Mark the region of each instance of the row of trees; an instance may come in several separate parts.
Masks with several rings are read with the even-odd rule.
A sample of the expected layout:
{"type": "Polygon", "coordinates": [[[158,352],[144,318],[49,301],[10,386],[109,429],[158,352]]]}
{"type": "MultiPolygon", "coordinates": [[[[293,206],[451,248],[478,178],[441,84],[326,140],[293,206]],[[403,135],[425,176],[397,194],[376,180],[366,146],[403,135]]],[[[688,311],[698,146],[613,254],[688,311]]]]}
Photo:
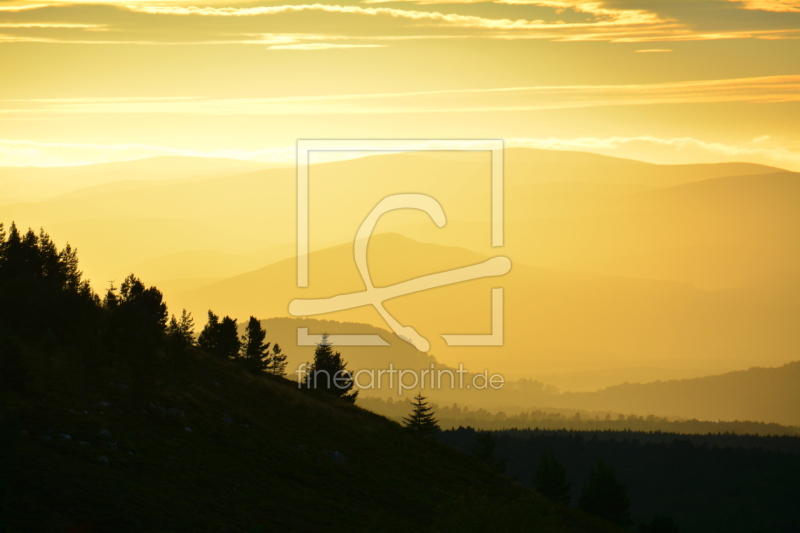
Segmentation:
{"type": "Polygon", "coordinates": [[[102,299],[94,292],[78,267],[77,251],[68,245],[60,251],[45,231],[21,233],[13,222],[8,231],[0,222],[0,369],[2,374],[18,385],[25,373],[23,345],[50,352],[57,350],[69,352],[84,361],[88,373],[96,372],[108,363],[129,370],[133,379],[140,385],[151,384],[157,376],[177,375],[184,367],[189,349],[196,345],[213,354],[235,360],[250,371],[285,375],[286,359],[279,346],[265,342],[266,334],[257,318],[251,317],[240,339],[235,319],[226,317],[221,320],[209,310],[209,321],[196,341],[192,315],[184,309],[180,316],[170,315],[162,294],[155,286],[148,287],[131,273],[117,289],[112,283],[102,299]]]}
{"type": "MultiPolygon", "coordinates": [[[[111,284],[102,298],[95,293],[79,269],[77,251],[68,245],[60,251],[45,231],[21,233],[13,222],[7,233],[0,222],[0,370],[4,380],[19,386],[25,373],[23,345],[38,349],[66,351],[82,359],[89,374],[96,372],[111,362],[115,367],[129,370],[133,379],[140,385],[150,385],[160,376],[176,376],[185,370],[191,348],[199,348],[218,357],[236,362],[250,372],[286,376],[287,357],[278,345],[266,341],[267,334],[258,318],[250,316],[241,336],[237,320],[228,316],[220,317],[209,309],[207,322],[198,336],[192,315],[184,309],[180,316],[170,315],[162,293],[154,286],[147,286],[131,273],[118,288],[111,284]]],[[[356,400],[355,382],[340,353],[334,350],[326,334],[314,352],[314,363],[307,363],[306,387],[323,390],[351,402],[356,400]]]]}
{"type": "MultiPolygon", "coordinates": [[[[267,333],[257,318],[250,316],[243,336],[239,337],[237,320],[227,316],[221,319],[209,309],[207,323],[200,334],[197,342],[199,346],[211,354],[238,362],[251,373],[266,372],[283,377],[286,373],[287,357],[276,342],[270,351],[271,342],[265,342],[267,333]]],[[[179,322],[178,327],[183,323],[179,322]]]]}

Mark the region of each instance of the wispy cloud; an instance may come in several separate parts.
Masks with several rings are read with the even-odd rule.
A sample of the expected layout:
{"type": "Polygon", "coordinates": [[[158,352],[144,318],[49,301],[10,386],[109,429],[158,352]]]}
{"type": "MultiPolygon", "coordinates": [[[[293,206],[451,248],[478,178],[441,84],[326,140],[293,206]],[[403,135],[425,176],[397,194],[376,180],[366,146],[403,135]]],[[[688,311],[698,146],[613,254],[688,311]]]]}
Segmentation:
{"type": "Polygon", "coordinates": [[[269,49],[296,50],[319,50],[338,49],[361,48],[375,48],[384,47],[388,45],[374,44],[337,44],[320,42],[318,43],[283,44],[270,46],[269,49]]]}
{"type": "Polygon", "coordinates": [[[756,10],[776,12],[800,12],[800,1],[796,0],[729,0],[737,3],[741,3],[745,9],[752,10],[756,10]]]}
{"type": "MultiPolygon", "coordinates": [[[[207,44],[224,43],[263,44],[247,38],[252,31],[252,23],[233,23],[232,20],[259,17],[278,17],[304,13],[318,31],[320,27],[328,27],[321,33],[340,34],[343,40],[364,37],[363,26],[356,32],[352,25],[344,26],[336,17],[314,18],[313,13],[383,19],[380,24],[370,25],[369,33],[376,40],[408,32],[410,28],[421,38],[437,39],[443,37],[485,39],[535,39],[559,41],[653,42],[734,39],[800,39],[800,28],[790,20],[774,24],[756,20],[751,23],[726,24],[723,17],[712,17],[717,11],[700,20],[690,19],[691,10],[670,7],[670,15],[663,14],[664,4],[643,8],[640,3],[576,0],[496,0],[492,2],[478,2],[480,8],[463,14],[463,5],[473,0],[404,0],[414,4],[440,4],[448,7],[428,10],[375,6],[385,1],[397,2],[402,0],[365,0],[363,5],[324,3],[291,4],[243,7],[186,5],[151,1],[103,1],[108,9],[113,9],[116,24],[111,35],[119,35],[119,43],[207,44]],[[151,28],[169,23],[160,20],[157,25],[146,24],[136,15],[127,20],[122,12],[149,15],[153,17],[184,17],[192,22],[182,24],[182,31],[165,36],[162,32],[152,32],[151,28]],[[519,13],[529,13],[528,5],[547,19],[519,18],[519,13]],[[131,41],[131,31],[139,35],[139,40],[131,41]],[[200,19],[219,19],[213,23],[200,22],[200,19]],[[237,27],[249,25],[248,31],[237,31],[237,27]]],[[[718,6],[719,13],[757,9],[788,13],[800,10],[797,1],[751,0],[726,11],[718,6]]],[[[10,13],[57,7],[61,13],[86,8],[71,1],[2,8],[10,13]]],[[[290,43],[304,46],[276,46],[272,49],[299,49],[360,48],[365,46],[324,46],[329,40],[316,43],[290,43]]],[[[46,39],[50,42],[93,42],[90,38],[70,35],[46,39]]],[[[291,17],[292,30],[303,27],[302,19],[291,17]]],[[[26,40],[25,36],[16,35],[5,40],[26,40]]],[[[282,19],[275,19],[270,24],[280,28],[282,19]]],[[[710,5],[729,6],[724,1],[710,5]]],[[[113,42],[115,38],[109,37],[101,42],[113,42]]],[[[40,41],[43,37],[38,35],[30,39],[40,41]]],[[[51,9],[48,13],[58,15],[51,9]]]]}
{"type": "Polygon", "coordinates": [[[92,24],[66,23],[28,22],[30,23],[10,23],[0,22],[0,28],[63,28],[86,29],[98,29],[107,27],[106,25],[92,24]]]}
{"type": "Polygon", "coordinates": [[[50,5],[48,4],[31,4],[27,5],[5,6],[0,6],[0,13],[12,13],[24,11],[35,10],[47,7],[50,5]]]}
{"type": "Polygon", "coordinates": [[[640,49],[642,50],[637,50],[634,52],[639,53],[666,53],[674,51],[670,49],[640,49]]]}
{"type": "Polygon", "coordinates": [[[522,19],[494,19],[476,16],[430,11],[403,10],[394,8],[372,7],[365,8],[361,6],[318,4],[300,4],[243,8],[221,7],[197,7],[136,5],[128,6],[132,10],[152,14],[189,16],[190,15],[218,17],[243,17],[273,15],[292,12],[313,11],[320,11],[329,13],[352,14],[371,16],[385,16],[437,23],[460,27],[509,30],[514,29],[530,29],[547,25],[541,20],[533,21],[522,19]]]}
{"type": "MultiPolygon", "coordinates": [[[[240,115],[376,114],[510,111],[634,105],[739,102],[756,103],[800,102],[800,75],[762,77],[649,84],[544,86],[389,93],[273,97],[269,98],[213,98],[195,97],[173,98],[97,98],[8,100],[0,101],[0,114],[8,115],[85,114],[100,113],[240,115]]],[[[287,43],[276,46],[292,45],[287,43]]]]}

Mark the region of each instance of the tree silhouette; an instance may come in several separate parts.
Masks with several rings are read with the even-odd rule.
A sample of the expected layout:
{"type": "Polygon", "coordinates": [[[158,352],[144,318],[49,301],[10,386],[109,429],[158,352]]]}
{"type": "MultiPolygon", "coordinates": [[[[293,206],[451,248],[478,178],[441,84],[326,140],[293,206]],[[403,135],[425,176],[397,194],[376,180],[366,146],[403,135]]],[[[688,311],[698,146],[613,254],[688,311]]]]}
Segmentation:
{"type": "Polygon", "coordinates": [[[218,346],[220,351],[220,355],[229,359],[235,359],[238,357],[241,345],[239,341],[237,320],[225,315],[220,322],[219,327],[219,342],[218,346]]]}
{"type": "Polygon", "coordinates": [[[273,347],[271,353],[268,358],[267,368],[266,369],[269,373],[280,376],[286,376],[287,355],[282,353],[280,346],[276,343],[273,347]]]}
{"type": "Polygon", "coordinates": [[[106,334],[106,344],[122,358],[131,369],[142,386],[150,385],[157,370],[158,354],[162,354],[166,344],[167,308],[161,292],[155,287],[146,287],[138,278],[131,274],[124,280],[114,301],[113,307],[108,308],[109,324],[106,334]]]}
{"type": "Polygon", "coordinates": [[[625,485],[617,479],[612,467],[598,458],[596,464],[591,470],[588,482],[584,486],[578,504],[579,509],[604,518],[613,523],[623,527],[633,526],[630,510],[630,503],[625,485]]]}
{"type": "Polygon", "coordinates": [[[158,289],[152,286],[148,288],[134,275],[130,274],[121,285],[120,290],[119,302],[116,309],[118,319],[124,330],[122,342],[127,346],[129,351],[153,353],[163,345],[162,334],[166,331],[167,317],[167,307],[163,300],[163,295],[158,289]]]}
{"type": "Polygon", "coordinates": [[[418,393],[412,402],[413,410],[409,417],[403,417],[403,423],[405,427],[414,432],[422,434],[431,434],[440,430],[438,423],[434,416],[432,409],[428,404],[425,397],[418,393]]]}
{"type": "Polygon", "coordinates": [[[475,457],[488,465],[493,469],[501,473],[505,473],[507,460],[498,458],[495,451],[497,443],[493,433],[489,431],[477,432],[476,441],[471,450],[475,457]]]}
{"type": "Polygon", "coordinates": [[[97,300],[88,282],[81,279],[81,273],[78,269],[76,252],[68,245],[60,252],[48,235],[42,229],[38,235],[30,229],[23,235],[12,222],[8,234],[0,223],[0,323],[14,333],[22,343],[29,340],[44,341],[84,348],[100,328],[88,326],[97,318],[98,312],[97,300]]]}
{"type": "Polygon", "coordinates": [[[353,380],[351,372],[346,369],[347,363],[343,361],[340,353],[333,350],[327,334],[323,334],[322,339],[315,349],[314,361],[309,370],[306,380],[307,387],[323,390],[350,402],[354,402],[359,391],[352,391],[355,384],[353,380]]]}
{"type": "Polygon", "coordinates": [[[237,321],[227,316],[220,321],[218,316],[209,309],[208,316],[208,321],[201,333],[198,339],[199,346],[214,355],[228,359],[236,359],[239,354],[241,346],[238,333],[237,321]]]}
{"type": "Polygon", "coordinates": [[[270,343],[265,343],[266,332],[262,327],[260,322],[257,318],[250,316],[245,332],[241,339],[241,356],[240,360],[243,366],[251,373],[259,373],[267,370],[269,361],[269,353],[270,343]]]}
{"type": "Polygon", "coordinates": [[[208,312],[208,319],[206,324],[198,337],[198,345],[208,352],[216,355],[218,350],[219,334],[219,317],[210,310],[208,312]]]}
{"type": "Polygon", "coordinates": [[[568,505],[570,501],[570,484],[566,482],[566,471],[562,464],[558,462],[554,455],[546,451],[543,451],[533,479],[534,485],[537,491],[552,501],[562,503],[568,505]]]}
{"type": "Polygon", "coordinates": [[[167,326],[167,333],[170,349],[176,354],[185,352],[188,348],[194,344],[194,321],[190,313],[183,309],[179,320],[173,314],[167,326]]]}

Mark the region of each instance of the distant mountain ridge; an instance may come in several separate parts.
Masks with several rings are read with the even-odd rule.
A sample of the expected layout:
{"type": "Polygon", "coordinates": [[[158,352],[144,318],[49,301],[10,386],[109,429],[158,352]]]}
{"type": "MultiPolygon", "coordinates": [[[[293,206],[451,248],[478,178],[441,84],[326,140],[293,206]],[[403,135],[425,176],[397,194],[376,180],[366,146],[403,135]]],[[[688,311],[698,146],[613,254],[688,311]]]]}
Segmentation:
{"type": "Polygon", "coordinates": [[[775,368],[764,368],[758,367],[712,376],[682,380],[660,381],[641,384],[626,383],[591,393],[564,393],[556,398],[560,407],[579,407],[612,411],[645,413],[663,416],[677,416],[709,420],[753,420],[800,426],[800,360],[775,368]]]}
{"type": "MultiPolygon", "coordinates": [[[[71,191],[54,200],[3,204],[3,222],[36,229],[43,226],[60,246],[68,242],[80,251],[83,271],[99,292],[133,272],[163,290],[175,312],[186,306],[201,325],[208,309],[240,319],[286,317],[290,299],[364,290],[353,260],[350,241],[367,213],[388,194],[415,192],[433,196],[444,208],[448,223],[440,229],[418,210],[396,210],[381,218],[370,246],[370,270],[379,286],[504,255],[512,259],[512,271],[502,279],[477,280],[386,301],[387,309],[402,323],[418,328],[433,343],[431,353],[442,363],[503,372],[511,379],[569,372],[648,367],[687,371],[686,378],[702,369],[727,370],[756,365],[779,365],[795,359],[800,342],[797,280],[800,269],[800,201],[795,174],[750,164],[692,165],[658,165],[592,154],[510,148],[505,151],[505,244],[502,250],[490,247],[489,153],[400,153],[311,165],[310,192],[311,283],[308,289],[297,289],[295,260],[296,174],[292,168],[241,169],[242,161],[167,158],[67,169],[18,169],[49,174],[102,171],[102,179],[118,180],[91,190],[71,191]],[[489,295],[498,282],[505,288],[505,347],[449,349],[439,335],[490,332],[489,295]],[[127,179],[147,180],[162,171],[196,173],[132,189],[127,179]],[[236,173],[198,180],[196,172],[216,169],[237,167],[236,173]]],[[[387,326],[373,309],[367,307],[320,318],[387,326]]],[[[622,382],[610,376],[597,387],[622,382]]]]}
{"type": "MultiPolygon", "coordinates": [[[[456,367],[460,361],[473,371],[485,368],[514,375],[508,379],[582,369],[667,365],[680,368],[736,368],[755,363],[777,365],[790,361],[799,338],[794,324],[800,317],[800,309],[789,299],[764,298],[758,291],[702,291],[687,283],[570,272],[528,266],[512,259],[512,271],[502,278],[487,278],[403,296],[386,302],[387,309],[403,324],[412,325],[431,342],[431,352],[441,363],[456,367]],[[504,347],[446,347],[439,335],[454,333],[488,333],[491,323],[488,297],[493,287],[504,286],[505,334],[504,347]]],[[[263,319],[288,316],[288,303],[295,298],[322,298],[365,290],[354,262],[352,245],[346,244],[310,252],[310,288],[296,288],[296,260],[289,259],[191,291],[168,296],[175,306],[193,310],[195,317],[203,317],[207,309],[244,319],[250,314],[263,319]]],[[[417,242],[400,234],[376,234],[369,246],[370,271],[378,287],[483,261],[488,257],[465,249],[417,242]]],[[[386,329],[385,321],[369,306],[314,317],[342,322],[359,322],[386,329]]]]}

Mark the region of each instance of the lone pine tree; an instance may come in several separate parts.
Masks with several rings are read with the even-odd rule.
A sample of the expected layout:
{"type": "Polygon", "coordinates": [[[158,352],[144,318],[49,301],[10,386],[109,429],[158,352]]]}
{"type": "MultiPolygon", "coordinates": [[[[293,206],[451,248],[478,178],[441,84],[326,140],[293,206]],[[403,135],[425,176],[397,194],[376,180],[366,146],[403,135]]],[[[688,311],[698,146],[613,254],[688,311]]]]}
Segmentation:
{"type": "Polygon", "coordinates": [[[355,384],[351,372],[346,369],[347,363],[343,361],[340,353],[334,351],[327,334],[323,334],[322,339],[316,348],[313,363],[310,367],[306,383],[308,387],[326,391],[349,402],[355,402],[358,391],[352,391],[355,384]]]}
{"type": "Polygon", "coordinates": [[[568,505],[570,501],[570,485],[566,480],[566,471],[562,464],[557,460],[553,454],[543,450],[537,469],[533,477],[534,485],[537,491],[552,501],[562,503],[568,505]]]}
{"type": "Polygon", "coordinates": [[[272,351],[268,358],[266,371],[275,375],[282,376],[286,376],[287,355],[282,353],[282,351],[278,343],[275,343],[272,349],[272,351]]]}
{"type": "Polygon", "coordinates": [[[425,397],[418,393],[412,402],[413,408],[411,415],[403,418],[404,426],[410,430],[422,434],[429,434],[434,433],[440,430],[438,423],[434,416],[432,409],[428,404],[425,397]]]}

